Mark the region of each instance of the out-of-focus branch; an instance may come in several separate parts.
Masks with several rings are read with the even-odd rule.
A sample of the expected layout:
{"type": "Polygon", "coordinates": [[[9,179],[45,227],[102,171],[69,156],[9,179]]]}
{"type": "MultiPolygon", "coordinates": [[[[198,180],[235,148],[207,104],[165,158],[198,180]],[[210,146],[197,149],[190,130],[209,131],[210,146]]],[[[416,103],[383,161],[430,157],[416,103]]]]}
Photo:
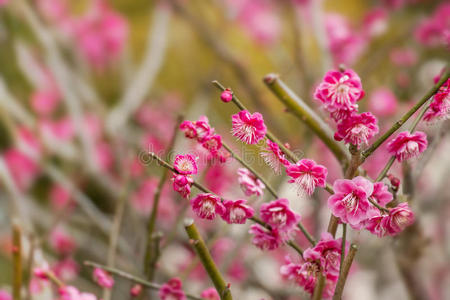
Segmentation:
{"type": "Polygon", "coordinates": [[[72,79],[65,63],[53,38],[50,33],[40,21],[34,12],[26,2],[22,0],[17,0],[17,5],[29,26],[45,50],[47,62],[61,91],[64,100],[69,113],[74,123],[74,126],[81,141],[83,153],[83,156],[88,166],[89,170],[96,170],[96,165],[92,153],[95,153],[92,139],[90,138],[85,129],[83,112],[80,100],[74,91],[72,84],[72,79]]]}
{"type": "MultiPolygon", "coordinates": [[[[145,280],[136,276],[115,268],[109,267],[104,265],[89,261],[85,261],[83,265],[93,268],[100,268],[112,274],[126,279],[131,281],[135,283],[141,284],[141,285],[151,289],[158,290],[162,287],[160,284],[158,284],[151,282],[145,280]]],[[[193,300],[202,300],[202,298],[188,294],[186,294],[186,298],[193,300]]]]}
{"type": "Polygon", "coordinates": [[[333,137],[333,133],[330,127],[300,98],[275,74],[269,74],[265,76],[264,81],[269,89],[275,94],[280,101],[284,103],[289,110],[298,118],[303,122],[324,142],[333,153],[342,165],[346,164],[350,158],[345,148],[342,144],[335,141],[333,137]]]}
{"type": "Polygon", "coordinates": [[[223,278],[212,257],[202,238],[199,233],[192,219],[185,219],[185,229],[190,239],[190,242],[195,249],[199,258],[201,262],[208,274],[216,289],[220,296],[221,300],[232,300],[232,296],[229,287],[223,278]]]}
{"type": "Polygon", "coordinates": [[[165,59],[166,50],[168,42],[168,32],[171,13],[165,5],[158,5],[155,9],[152,17],[153,21],[148,32],[147,46],[143,61],[140,67],[131,80],[122,97],[117,105],[109,114],[107,118],[107,128],[110,133],[116,133],[118,129],[123,128],[127,122],[129,118],[143,102],[148,92],[151,88],[162,66],[165,59]]]}
{"type": "Polygon", "coordinates": [[[12,248],[13,264],[13,285],[12,283],[13,291],[13,300],[21,300],[22,279],[23,281],[22,270],[22,245],[21,241],[22,235],[22,230],[17,220],[13,220],[12,225],[12,244],[13,250],[12,248]]]}

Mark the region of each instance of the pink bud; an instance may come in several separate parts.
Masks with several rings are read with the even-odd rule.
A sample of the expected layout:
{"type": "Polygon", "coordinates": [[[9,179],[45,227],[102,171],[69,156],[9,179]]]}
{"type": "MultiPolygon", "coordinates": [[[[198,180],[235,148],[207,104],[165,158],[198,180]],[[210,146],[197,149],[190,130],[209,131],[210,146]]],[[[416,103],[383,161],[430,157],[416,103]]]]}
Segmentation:
{"type": "Polygon", "coordinates": [[[233,92],[229,89],[224,90],[221,94],[221,100],[226,103],[230,102],[233,98],[233,92]]]}
{"type": "Polygon", "coordinates": [[[142,286],[139,284],[137,284],[133,286],[130,290],[130,294],[132,297],[136,297],[139,296],[142,291],[142,286]]]}

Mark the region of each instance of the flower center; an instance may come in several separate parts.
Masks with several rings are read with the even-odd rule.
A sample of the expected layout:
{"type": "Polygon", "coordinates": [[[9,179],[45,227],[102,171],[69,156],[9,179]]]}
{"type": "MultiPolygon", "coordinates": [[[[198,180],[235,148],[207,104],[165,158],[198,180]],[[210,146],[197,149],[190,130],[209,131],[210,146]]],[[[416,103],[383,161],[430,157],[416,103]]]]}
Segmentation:
{"type": "Polygon", "coordinates": [[[349,193],[351,194],[346,195],[342,200],[347,210],[348,211],[353,212],[351,211],[355,211],[358,209],[359,203],[358,199],[353,193],[349,193]]]}
{"type": "Polygon", "coordinates": [[[244,210],[240,207],[236,207],[236,208],[231,209],[230,214],[230,220],[232,223],[235,222],[239,222],[245,218],[246,214],[244,210]]]}
{"type": "Polygon", "coordinates": [[[315,186],[315,178],[312,174],[308,173],[304,173],[297,178],[296,177],[295,183],[298,184],[298,195],[304,194],[305,192],[309,195],[310,195],[314,192],[315,186]]]}
{"type": "Polygon", "coordinates": [[[201,207],[201,210],[204,215],[208,217],[214,215],[215,213],[215,204],[213,201],[209,200],[204,200],[201,207]]]}
{"type": "Polygon", "coordinates": [[[271,221],[273,224],[277,224],[280,226],[281,226],[285,225],[287,220],[287,216],[283,209],[281,208],[272,208],[270,211],[272,212],[271,221]]]}
{"type": "Polygon", "coordinates": [[[358,145],[362,143],[367,144],[368,144],[368,141],[369,131],[368,127],[362,124],[358,124],[352,128],[350,132],[350,134],[354,144],[358,145]]]}

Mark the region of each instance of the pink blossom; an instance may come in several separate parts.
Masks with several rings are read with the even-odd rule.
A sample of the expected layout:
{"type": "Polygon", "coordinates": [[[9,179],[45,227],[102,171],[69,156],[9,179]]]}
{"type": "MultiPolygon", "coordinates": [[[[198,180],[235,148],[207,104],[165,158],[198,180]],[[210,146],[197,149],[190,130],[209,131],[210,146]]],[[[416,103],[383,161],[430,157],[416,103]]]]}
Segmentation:
{"type": "Polygon", "coordinates": [[[419,24],[415,31],[415,36],[417,40],[421,43],[426,46],[432,47],[441,46],[450,47],[450,22],[448,21],[450,17],[450,3],[443,3],[438,6],[430,17],[419,24]]]}
{"type": "Polygon", "coordinates": [[[232,116],[232,134],[245,143],[250,144],[255,144],[264,138],[267,130],[262,116],[260,113],[256,112],[252,114],[245,110],[243,110],[238,113],[232,116]]]}
{"type": "Polygon", "coordinates": [[[285,158],[285,155],[281,150],[277,144],[268,139],[267,140],[267,147],[263,152],[262,150],[261,155],[265,161],[273,170],[277,175],[281,174],[281,170],[282,166],[287,166],[289,165],[289,161],[285,158]]]}
{"type": "Polygon", "coordinates": [[[204,299],[207,300],[220,300],[220,297],[216,289],[212,287],[207,289],[203,290],[200,296],[204,299]]]}
{"type": "Polygon", "coordinates": [[[335,139],[339,141],[343,140],[347,143],[350,143],[357,146],[358,148],[363,144],[367,145],[369,140],[375,135],[379,132],[379,130],[376,117],[369,112],[367,112],[360,114],[354,114],[347,118],[342,120],[337,126],[337,131],[334,136],[335,139]]]}
{"type": "Polygon", "coordinates": [[[199,217],[203,219],[212,220],[216,217],[216,214],[221,215],[225,213],[226,209],[224,205],[222,204],[221,200],[218,196],[208,193],[203,194],[199,194],[194,198],[190,202],[193,210],[197,215],[199,217]]]}
{"type": "Polygon", "coordinates": [[[405,131],[400,133],[393,139],[387,144],[388,150],[390,154],[395,156],[399,162],[400,162],[416,157],[421,153],[425,151],[428,145],[427,138],[425,132],[417,131],[411,134],[407,131],[405,131]]]}
{"type": "Polygon", "coordinates": [[[251,225],[249,233],[254,235],[252,241],[254,245],[262,250],[273,250],[279,247],[283,242],[283,240],[277,228],[273,228],[270,230],[265,228],[260,225],[251,225]]]}
{"type": "Polygon", "coordinates": [[[126,39],[128,34],[128,30],[126,21],[121,15],[110,8],[106,1],[102,0],[95,0],[91,9],[88,13],[77,20],[76,31],[75,37],[81,52],[92,65],[96,68],[101,69],[118,57],[123,50],[126,39]]]}
{"type": "Polygon", "coordinates": [[[226,103],[230,102],[233,98],[233,92],[229,89],[227,89],[222,92],[220,97],[222,101],[226,103]]]}
{"type": "Polygon", "coordinates": [[[62,118],[58,120],[48,120],[44,119],[39,122],[39,129],[43,137],[55,142],[61,142],[61,141],[65,142],[69,141],[74,138],[75,134],[75,129],[73,125],[72,120],[68,118],[62,118]]]}
{"type": "MultiPolygon", "coordinates": [[[[326,232],[322,234],[321,238],[314,247],[314,251],[321,253],[320,260],[321,267],[326,274],[327,279],[333,279],[337,280],[339,275],[340,265],[340,261],[342,250],[342,239],[334,239],[330,233],[326,232]]],[[[348,241],[345,248],[347,252],[349,247],[348,241]]]]}
{"type": "Polygon", "coordinates": [[[41,115],[48,115],[52,113],[56,108],[60,101],[60,97],[59,93],[57,93],[51,90],[50,91],[44,90],[39,90],[32,93],[31,98],[31,106],[35,112],[41,115]]]}
{"type": "Polygon", "coordinates": [[[321,83],[319,84],[314,93],[314,98],[320,101],[329,112],[342,111],[356,111],[355,103],[365,96],[364,95],[360,78],[352,69],[348,69],[343,72],[335,70],[328,71],[325,75],[321,83]]]}
{"type": "Polygon", "coordinates": [[[356,229],[360,226],[360,222],[366,219],[367,212],[370,207],[370,203],[367,198],[373,193],[373,184],[368,180],[363,177],[359,176],[351,180],[345,179],[340,179],[336,180],[333,186],[335,193],[328,198],[328,205],[334,216],[340,218],[342,222],[348,223],[351,226],[356,229]]]}
{"type": "Polygon", "coordinates": [[[62,255],[66,255],[71,253],[75,250],[76,246],[76,243],[73,237],[69,235],[66,231],[59,227],[57,227],[51,232],[50,237],[50,244],[54,250],[58,253],[62,255]]]}
{"type": "Polygon", "coordinates": [[[396,112],[398,107],[397,100],[395,96],[389,89],[385,88],[380,88],[373,92],[369,100],[369,110],[378,116],[383,117],[393,116],[396,112]]]}
{"type": "Polygon", "coordinates": [[[448,79],[440,88],[436,94],[434,95],[433,100],[430,105],[430,107],[427,111],[424,116],[424,120],[430,123],[437,121],[442,121],[446,120],[450,118],[450,79],[448,79]]]}
{"type": "Polygon", "coordinates": [[[196,136],[199,143],[203,142],[205,138],[213,134],[214,133],[214,129],[210,126],[208,118],[205,116],[200,116],[198,120],[194,122],[195,129],[196,131],[196,136]]]}
{"type": "Polygon", "coordinates": [[[159,290],[158,294],[161,300],[185,300],[187,299],[182,289],[182,283],[180,279],[178,278],[171,278],[167,283],[163,284],[159,290]]]}
{"type": "Polygon", "coordinates": [[[173,182],[173,187],[174,191],[179,192],[182,197],[187,198],[189,197],[191,190],[191,186],[194,181],[190,176],[183,175],[177,174],[173,174],[172,180],[173,182]]]}
{"type": "Polygon", "coordinates": [[[370,38],[374,37],[379,36],[384,33],[385,33],[388,26],[387,21],[388,15],[387,11],[383,8],[378,7],[370,10],[364,17],[363,24],[363,29],[364,35],[370,38]]]}
{"type": "Polygon", "coordinates": [[[204,138],[202,144],[202,146],[210,152],[213,156],[217,156],[218,155],[218,151],[221,149],[222,145],[222,140],[221,136],[216,134],[217,135],[210,135],[204,138]]]}
{"type": "Polygon", "coordinates": [[[293,178],[288,182],[295,183],[298,187],[298,195],[305,195],[303,194],[311,195],[314,191],[317,186],[325,187],[326,183],[326,179],[328,172],[327,168],[321,165],[315,163],[315,161],[310,159],[303,159],[294,164],[289,165],[286,169],[286,174],[293,178]]]}
{"type": "Polygon", "coordinates": [[[112,276],[101,268],[95,268],[93,272],[94,281],[102,287],[110,289],[112,288],[114,284],[114,280],[112,276]]]}
{"type": "Polygon", "coordinates": [[[133,297],[137,297],[141,294],[143,287],[142,289],[142,285],[138,284],[134,284],[130,290],[130,295],[133,297]]]}
{"type": "Polygon", "coordinates": [[[96,296],[90,293],[82,293],[76,288],[72,286],[64,286],[59,289],[60,298],[57,300],[97,300],[96,296]]]}
{"type": "Polygon", "coordinates": [[[180,124],[180,128],[184,133],[186,138],[188,138],[192,139],[197,137],[197,131],[194,123],[190,121],[186,120],[180,124]]]}
{"type": "Polygon", "coordinates": [[[225,212],[222,214],[222,218],[229,224],[243,224],[247,221],[245,220],[254,216],[254,211],[252,207],[246,204],[246,200],[240,199],[235,201],[229,200],[224,200],[223,204],[225,208],[225,212]]]}
{"type": "Polygon", "coordinates": [[[3,153],[3,157],[8,168],[16,184],[19,188],[23,190],[29,188],[32,183],[39,173],[39,169],[36,163],[32,159],[22,152],[13,148],[8,150],[3,153]]]}
{"type": "Polygon", "coordinates": [[[75,279],[79,274],[79,269],[80,269],[78,264],[76,261],[69,257],[62,260],[58,262],[54,265],[52,266],[52,270],[55,275],[64,282],[71,281],[75,279]]]}
{"type": "Polygon", "coordinates": [[[195,156],[190,154],[185,154],[187,155],[177,155],[175,158],[173,166],[178,173],[182,175],[188,175],[197,174],[198,170],[195,156]]]}
{"type": "Polygon", "coordinates": [[[51,188],[49,197],[53,208],[60,211],[65,209],[69,209],[75,206],[75,202],[72,200],[70,192],[64,187],[62,185],[56,184],[51,187],[51,188]]]}
{"type": "MultiPolygon", "coordinates": [[[[4,290],[0,290],[0,300],[13,300],[13,299],[10,293],[4,290]]],[[[215,298],[210,298],[211,300],[215,300],[215,298]]],[[[219,300],[219,298],[216,299],[219,300]]]]}
{"type": "Polygon", "coordinates": [[[407,227],[414,223],[415,219],[415,215],[406,202],[402,202],[396,207],[390,210],[388,217],[383,219],[383,225],[388,233],[391,235],[396,235],[403,231],[407,227]]]}
{"type": "Polygon", "coordinates": [[[237,20],[245,30],[249,36],[262,45],[271,45],[278,39],[281,32],[282,26],[279,16],[276,13],[276,8],[271,1],[263,0],[227,0],[232,15],[236,15],[237,20]]]}
{"type": "Polygon", "coordinates": [[[390,60],[395,64],[398,66],[403,66],[408,67],[412,66],[417,62],[418,58],[416,52],[411,48],[394,48],[390,53],[390,60]]]}
{"type": "Polygon", "coordinates": [[[300,220],[300,215],[299,215],[290,209],[288,200],[284,198],[281,198],[270,202],[262,204],[260,210],[260,215],[262,220],[274,228],[277,228],[282,234],[287,233],[293,229],[297,224],[300,220]]]}
{"type": "Polygon", "coordinates": [[[367,219],[363,221],[364,227],[367,230],[373,234],[379,236],[377,237],[382,237],[386,235],[387,234],[385,226],[385,221],[383,220],[389,216],[382,214],[378,208],[372,207],[368,211],[367,215],[367,219]]]}
{"type": "Polygon", "coordinates": [[[257,196],[262,196],[263,194],[263,190],[265,189],[265,185],[252,173],[247,169],[243,168],[239,168],[237,172],[238,176],[238,181],[240,185],[241,188],[246,196],[256,195],[257,196]]]}
{"type": "Polygon", "coordinates": [[[388,190],[388,186],[381,182],[376,182],[373,184],[373,188],[374,186],[373,192],[370,197],[371,198],[381,206],[385,206],[385,205],[393,200],[393,195],[388,190]]]}
{"type": "Polygon", "coordinates": [[[361,54],[365,48],[368,40],[366,36],[358,32],[350,25],[348,21],[343,15],[335,14],[326,14],[325,27],[326,33],[328,40],[328,46],[333,57],[335,65],[338,65],[342,63],[349,65],[353,64],[361,54]]]}

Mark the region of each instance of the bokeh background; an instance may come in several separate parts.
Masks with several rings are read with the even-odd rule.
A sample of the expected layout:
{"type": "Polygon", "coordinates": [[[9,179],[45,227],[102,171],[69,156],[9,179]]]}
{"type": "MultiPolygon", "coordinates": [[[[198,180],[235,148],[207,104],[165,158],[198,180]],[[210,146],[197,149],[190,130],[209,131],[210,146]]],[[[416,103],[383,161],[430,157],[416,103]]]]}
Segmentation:
{"type": "MultiPolygon", "coordinates": [[[[220,101],[220,91],[210,83],[217,80],[232,90],[250,110],[262,112],[268,127],[293,149],[326,165],[330,172],[329,182],[342,177],[337,161],[308,128],[287,110],[265,86],[262,80],[267,73],[277,73],[290,88],[326,119],[313,97],[313,90],[327,70],[343,65],[356,71],[361,78],[366,95],[360,103],[360,111],[370,111],[379,118],[380,132],[384,131],[426,92],[449,60],[450,8],[448,1],[418,0],[329,1],[313,0],[168,0],[164,1],[96,0],[1,0],[0,8],[0,287],[11,290],[11,219],[19,223],[23,233],[25,283],[30,285],[32,299],[53,299],[49,287],[35,282],[29,272],[33,266],[48,263],[60,277],[81,289],[101,294],[102,290],[92,282],[91,269],[83,266],[85,259],[106,264],[110,257],[110,238],[119,203],[125,198],[115,262],[117,267],[135,274],[142,274],[146,239],[146,224],[162,169],[142,156],[149,149],[163,154],[171,138],[178,114],[192,121],[204,114],[225,140],[248,159],[254,156],[254,164],[292,204],[318,238],[328,222],[327,195],[318,192],[310,199],[299,200],[284,175],[276,176],[263,164],[256,147],[245,147],[230,136],[231,115],[238,111],[234,106],[220,101]]],[[[411,296],[396,263],[403,255],[408,258],[428,299],[450,299],[449,193],[447,188],[450,163],[449,156],[448,121],[419,127],[428,134],[430,147],[421,159],[408,166],[394,165],[392,175],[406,178],[419,221],[416,229],[420,234],[405,248],[402,241],[388,238],[379,239],[366,233],[358,235],[361,246],[345,292],[345,299],[407,299],[411,296]]],[[[248,227],[196,220],[239,299],[309,299],[301,289],[282,279],[278,271],[290,249],[266,253],[251,246],[248,227]]],[[[175,276],[182,278],[187,291],[196,294],[211,285],[190,247],[181,224],[184,216],[193,216],[186,202],[174,193],[168,181],[163,188],[157,226],[163,237],[155,282],[164,282],[175,276]]],[[[225,167],[204,164],[201,178],[210,189],[227,197],[245,197],[236,182],[236,162],[228,162],[225,167]]],[[[382,149],[363,166],[372,178],[380,171],[390,156],[382,149]]],[[[180,134],[176,140],[173,154],[200,151],[180,134]]],[[[128,298],[130,282],[117,279],[112,299],[128,298]]],[[[306,246],[307,242],[298,236],[299,243],[306,246]]],[[[260,204],[265,199],[250,199],[260,204]]]]}

